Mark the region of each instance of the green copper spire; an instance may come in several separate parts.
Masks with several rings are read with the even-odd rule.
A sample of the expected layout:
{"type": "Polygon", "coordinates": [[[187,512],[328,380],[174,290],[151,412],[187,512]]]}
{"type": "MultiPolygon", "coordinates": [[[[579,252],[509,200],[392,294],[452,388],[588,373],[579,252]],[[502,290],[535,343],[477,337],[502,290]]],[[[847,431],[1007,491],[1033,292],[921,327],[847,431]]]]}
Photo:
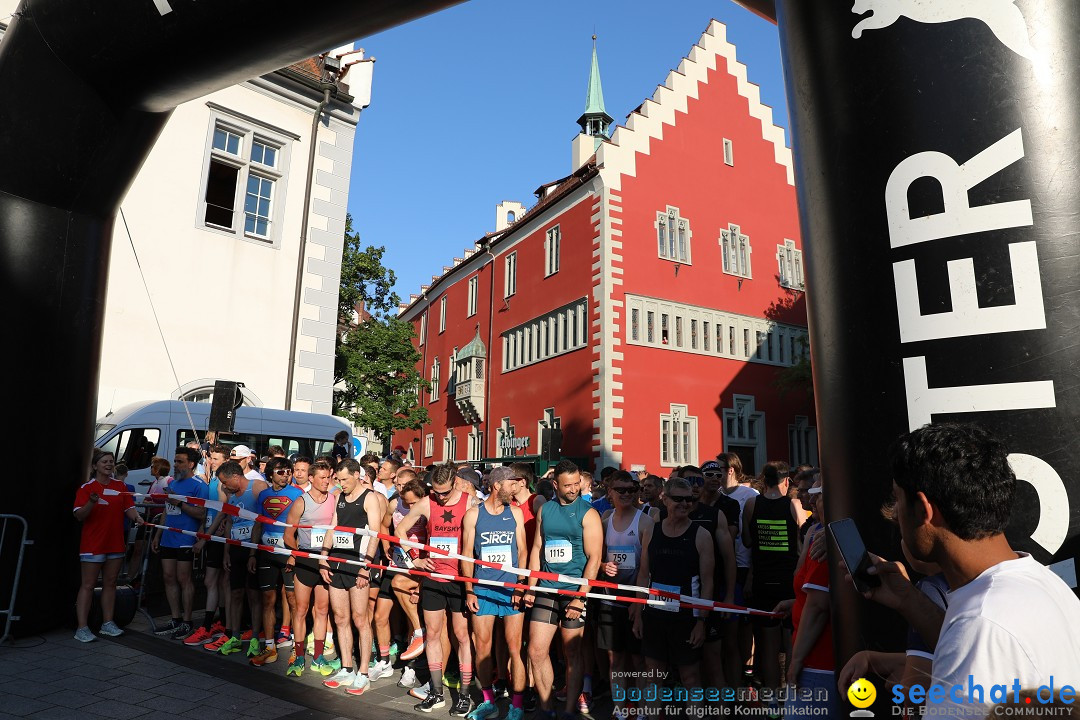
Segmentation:
{"type": "Polygon", "coordinates": [[[604,105],[603,94],[596,47],[596,35],[592,35],[593,43],[590,73],[587,94],[585,111],[577,121],[582,128],[583,133],[593,136],[601,136],[606,137],[609,126],[613,122],[613,118],[607,114],[604,105]]]}

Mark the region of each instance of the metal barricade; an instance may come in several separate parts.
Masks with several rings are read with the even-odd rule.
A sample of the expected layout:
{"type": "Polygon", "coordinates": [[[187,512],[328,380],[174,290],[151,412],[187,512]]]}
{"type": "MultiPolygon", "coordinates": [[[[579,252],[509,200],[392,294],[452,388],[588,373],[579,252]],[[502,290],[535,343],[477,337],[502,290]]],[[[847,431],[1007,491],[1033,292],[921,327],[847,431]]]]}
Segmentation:
{"type": "Polygon", "coordinates": [[[34,542],[27,539],[28,529],[27,521],[21,516],[6,514],[0,514],[0,549],[4,548],[9,525],[17,521],[22,527],[10,598],[6,609],[0,608],[0,613],[5,617],[2,634],[0,634],[0,644],[6,642],[10,635],[12,623],[20,619],[14,612],[21,570],[25,548],[34,542]]]}

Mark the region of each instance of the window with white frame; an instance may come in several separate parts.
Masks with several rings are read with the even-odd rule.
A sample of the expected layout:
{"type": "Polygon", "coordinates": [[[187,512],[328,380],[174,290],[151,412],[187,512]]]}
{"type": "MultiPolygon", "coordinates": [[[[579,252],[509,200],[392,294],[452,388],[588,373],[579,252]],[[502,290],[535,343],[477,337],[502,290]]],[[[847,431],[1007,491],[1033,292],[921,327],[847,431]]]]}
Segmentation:
{"type": "Polygon", "coordinates": [[[733,144],[731,140],[725,138],[723,141],[723,153],[724,163],[729,166],[734,166],[733,153],[733,144]]]}
{"type": "Polygon", "coordinates": [[[669,413],[660,415],[661,453],[661,466],[674,467],[682,465],[697,465],[698,454],[697,445],[698,420],[696,416],[689,416],[687,405],[670,404],[669,413]]]}
{"type": "Polygon", "coordinates": [[[424,458],[433,457],[434,447],[434,433],[430,433],[425,435],[424,444],[424,458]]]}
{"type": "Polygon", "coordinates": [[[583,348],[587,346],[586,319],[588,304],[587,297],[552,311],[502,333],[503,359],[503,373],[583,348]]]}
{"type": "Polygon", "coordinates": [[[477,310],[478,292],[478,283],[479,277],[477,275],[470,278],[468,282],[468,292],[467,317],[470,317],[476,314],[477,310]]]}
{"type": "Polygon", "coordinates": [[[447,297],[443,296],[440,302],[439,331],[439,333],[444,333],[446,326],[446,319],[447,297]]]}
{"type": "Polygon", "coordinates": [[[722,268],[724,273],[730,274],[746,278],[751,278],[751,257],[752,251],[749,237],[742,233],[739,225],[729,224],[729,228],[721,230],[722,268]]]}
{"type": "Polygon", "coordinates": [[[691,238],[692,234],[689,221],[681,216],[679,208],[671,206],[667,206],[666,210],[657,212],[655,226],[658,244],[658,257],[685,264],[691,264],[691,238]]]}
{"type": "Polygon", "coordinates": [[[512,252],[506,256],[505,260],[504,275],[504,298],[510,297],[516,294],[517,262],[517,252],[512,252]]]}
{"type": "Polygon", "coordinates": [[[442,459],[444,462],[455,461],[457,460],[457,439],[452,429],[448,429],[446,437],[444,438],[443,455],[442,459]]]}
{"type": "Polygon", "coordinates": [[[515,427],[511,425],[509,416],[501,419],[500,424],[496,431],[496,445],[499,451],[500,456],[504,455],[503,449],[504,445],[504,439],[515,437],[515,427]]]}
{"type": "Polygon", "coordinates": [[[290,141],[285,135],[218,112],[213,112],[206,152],[207,156],[199,213],[199,225],[208,229],[258,241],[276,244],[280,241],[280,229],[283,207],[280,201],[286,182],[290,141]]]}
{"type": "Polygon", "coordinates": [[[438,358],[435,358],[433,362],[431,374],[431,384],[430,397],[431,401],[436,401],[439,399],[440,385],[440,364],[438,358]]]}
{"type": "Polygon", "coordinates": [[[722,416],[725,448],[736,446],[752,448],[755,456],[755,467],[761,468],[766,460],[765,429],[765,413],[757,411],[754,395],[734,395],[732,407],[722,409],[722,416]]]}
{"type": "Polygon", "coordinates": [[[777,256],[779,275],[779,282],[782,287],[801,290],[805,288],[802,258],[802,252],[795,247],[794,241],[785,238],[784,245],[777,245],[777,256]]]}
{"type": "Polygon", "coordinates": [[[545,241],[545,278],[559,272],[560,262],[561,229],[559,224],[547,231],[545,241]]]}
{"type": "Polygon", "coordinates": [[[472,430],[468,436],[468,454],[466,460],[475,461],[482,459],[483,449],[483,434],[478,424],[474,425],[472,430]]]}
{"type": "Polygon", "coordinates": [[[790,463],[792,467],[805,464],[813,466],[818,466],[817,436],[816,428],[809,425],[808,417],[796,416],[794,424],[788,425],[788,432],[790,463]]]}
{"type": "Polygon", "coordinates": [[[625,300],[629,316],[629,324],[626,330],[626,342],[630,345],[639,345],[773,365],[790,366],[798,364],[807,332],[806,328],[778,323],[769,320],[649,297],[627,294],[625,300]]]}

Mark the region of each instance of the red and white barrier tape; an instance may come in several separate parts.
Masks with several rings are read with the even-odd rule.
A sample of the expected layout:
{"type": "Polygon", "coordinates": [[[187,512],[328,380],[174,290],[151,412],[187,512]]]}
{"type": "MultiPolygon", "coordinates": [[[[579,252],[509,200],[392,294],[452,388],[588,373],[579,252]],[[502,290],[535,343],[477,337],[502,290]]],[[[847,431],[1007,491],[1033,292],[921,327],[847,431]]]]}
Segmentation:
{"type": "MultiPolygon", "coordinates": [[[[356,559],[333,556],[324,556],[319,553],[315,553],[209,535],[201,532],[184,530],[146,522],[146,526],[239,547],[261,550],[275,554],[313,559],[359,566],[403,574],[416,575],[440,580],[465,582],[490,586],[549,594],[555,594],[664,607],[670,607],[674,601],[655,600],[587,592],[556,588],[551,588],[425,571],[414,568],[404,568],[364,562],[356,559]]],[[[689,609],[701,609],[701,605],[679,602],[678,604],[689,609]]],[[[739,614],[738,610],[731,610],[732,614],[739,614]]]]}
{"type": "MultiPolygon", "coordinates": [[[[507,563],[503,564],[468,557],[433,546],[414,542],[365,528],[342,526],[289,524],[227,503],[195,497],[175,495],[153,495],[154,498],[167,498],[182,501],[192,505],[209,508],[230,516],[285,528],[329,530],[369,536],[406,547],[424,551],[442,558],[467,562],[516,575],[569,584],[644,594],[653,596],[699,609],[710,609],[721,612],[776,617],[772,612],[688,596],[657,589],[593,579],[577,578],[554,573],[519,568],[507,563]]],[[[129,494],[134,496],[151,497],[147,494],[104,490],[107,495],[129,494]]],[[[578,596],[610,598],[614,596],[576,592],[578,596]]],[[[230,543],[242,542],[230,539],[219,538],[230,543]]],[[[205,539],[214,539],[207,535],[205,539]]],[[[263,545],[263,549],[272,547],[263,545]]]]}

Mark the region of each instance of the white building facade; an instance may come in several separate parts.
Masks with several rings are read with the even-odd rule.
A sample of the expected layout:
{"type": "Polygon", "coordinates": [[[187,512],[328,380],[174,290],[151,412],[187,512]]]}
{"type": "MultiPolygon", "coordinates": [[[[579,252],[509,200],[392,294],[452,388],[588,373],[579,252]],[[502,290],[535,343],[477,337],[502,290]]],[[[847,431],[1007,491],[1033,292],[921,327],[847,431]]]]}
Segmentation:
{"type": "MultiPolygon", "coordinates": [[[[340,267],[355,134],[361,110],[370,103],[372,63],[350,47],[331,52],[347,70],[341,83],[323,81],[336,77],[315,58],[181,105],[176,109],[123,201],[113,237],[98,392],[98,417],[131,402],[182,398],[207,400],[217,379],[244,382],[244,404],[321,413],[331,413],[340,267]],[[329,102],[322,105],[327,87],[332,88],[329,102]]],[[[18,0],[0,0],[0,25],[8,22],[18,0]]]]}

